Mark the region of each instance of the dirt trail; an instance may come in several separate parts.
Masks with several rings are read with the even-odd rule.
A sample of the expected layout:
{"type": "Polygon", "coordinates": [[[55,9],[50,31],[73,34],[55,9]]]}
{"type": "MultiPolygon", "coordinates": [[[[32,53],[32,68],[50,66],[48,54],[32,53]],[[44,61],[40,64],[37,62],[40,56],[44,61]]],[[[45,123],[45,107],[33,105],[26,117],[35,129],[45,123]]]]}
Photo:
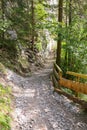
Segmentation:
{"type": "Polygon", "coordinates": [[[10,130],[87,130],[87,115],[81,112],[77,106],[66,98],[66,97],[56,94],[58,93],[53,93],[53,88],[52,83],[49,77],[50,77],[50,73],[52,72],[52,66],[49,66],[49,62],[48,64],[45,68],[36,72],[35,74],[28,78],[24,78],[10,71],[8,71],[8,79],[9,83],[13,83],[13,94],[15,98],[14,99],[14,109],[12,114],[13,120],[12,125],[12,129],[10,130]]]}

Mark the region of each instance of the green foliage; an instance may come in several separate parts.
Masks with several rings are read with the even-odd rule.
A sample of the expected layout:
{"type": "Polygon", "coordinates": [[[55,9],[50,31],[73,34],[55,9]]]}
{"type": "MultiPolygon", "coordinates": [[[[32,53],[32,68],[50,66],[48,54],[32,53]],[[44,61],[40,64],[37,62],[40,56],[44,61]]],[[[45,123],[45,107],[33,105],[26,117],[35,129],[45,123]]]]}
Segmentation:
{"type": "Polygon", "coordinates": [[[39,42],[36,44],[36,48],[40,51],[42,50],[42,44],[43,43],[39,42]]]}
{"type": "Polygon", "coordinates": [[[8,87],[3,87],[0,83],[0,129],[3,130],[10,130],[10,119],[11,121],[9,114],[11,110],[10,107],[11,99],[10,101],[11,96],[10,98],[11,89],[8,87]]]}
{"type": "Polygon", "coordinates": [[[84,100],[87,101],[87,95],[83,94],[79,94],[79,97],[84,100]]]}
{"type": "Polygon", "coordinates": [[[6,31],[11,24],[11,21],[6,19],[4,20],[0,19],[0,33],[5,32],[6,32],[6,31]]]}
{"type": "Polygon", "coordinates": [[[40,3],[39,2],[35,8],[35,12],[36,20],[37,18],[38,22],[43,22],[45,19],[47,15],[47,11],[46,13],[44,6],[40,3]],[[41,21],[39,21],[39,20],[40,20],[41,21]]]}
{"type": "Polygon", "coordinates": [[[87,53],[86,55],[87,50],[86,43],[87,45],[86,37],[87,35],[84,27],[85,25],[85,21],[83,20],[79,22],[80,19],[77,18],[73,20],[72,25],[67,27],[67,28],[63,26],[62,28],[63,29],[58,31],[60,31],[62,35],[62,40],[67,44],[62,44],[63,52],[66,52],[61,54],[64,54],[62,55],[63,61],[62,63],[63,65],[66,69],[67,70],[75,71],[76,72],[87,73],[87,59],[86,61],[87,57],[87,53]],[[67,57],[66,58],[66,59],[63,58],[67,57]],[[67,66],[64,66],[65,65],[67,66]]]}
{"type": "Polygon", "coordinates": [[[62,90],[67,93],[71,95],[73,95],[73,91],[67,88],[63,88],[62,86],[62,90]]]}

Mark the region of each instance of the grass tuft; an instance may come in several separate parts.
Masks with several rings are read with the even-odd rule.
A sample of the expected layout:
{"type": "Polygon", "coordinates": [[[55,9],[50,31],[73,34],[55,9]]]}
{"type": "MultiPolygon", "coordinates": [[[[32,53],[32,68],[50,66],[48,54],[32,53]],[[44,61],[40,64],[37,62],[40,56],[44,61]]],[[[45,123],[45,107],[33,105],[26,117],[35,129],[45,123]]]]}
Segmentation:
{"type": "Polygon", "coordinates": [[[10,120],[11,120],[10,115],[11,107],[10,109],[11,98],[10,100],[11,96],[10,98],[11,92],[11,91],[10,87],[5,87],[0,84],[0,130],[10,130],[10,120]]]}

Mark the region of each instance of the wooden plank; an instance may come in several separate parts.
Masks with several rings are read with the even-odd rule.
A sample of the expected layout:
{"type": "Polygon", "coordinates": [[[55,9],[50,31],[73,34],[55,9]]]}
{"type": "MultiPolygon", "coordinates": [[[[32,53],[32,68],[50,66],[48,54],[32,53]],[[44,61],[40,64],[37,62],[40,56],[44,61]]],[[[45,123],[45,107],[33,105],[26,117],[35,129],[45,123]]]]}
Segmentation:
{"type": "Polygon", "coordinates": [[[58,81],[59,80],[59,76],[55,68],[53,69],[53,73],[55,77],[57,80],[58,81]]]}
{"type": "Polygon", "coordinates": [[[59,86],[58,87],[58,82],[53,74],[52,79],[54,87],[58,88],[59,86]]]}
{"type": "Polygon", "coordinates": [[[59,83],[60,85],[75,91],[75,92],[79,92],[85,94],[87,94],[87,84],[85,84],[77,82],[63,78],[60,78],[59,83]]]}
{"type": "Polygon", "coordinates": [[[81,74],[69,71],[67,71],[66,74],[67,74],[81,78],[87,79],[87,75],[85,74],[81,74]]]}
{"type": "Polygon", "coordinates": [[[78,98],[75,97],[65,92],[60,89],[56,88],[54,88],[54,91],[58,93],[58,94],[62,94],[71,100],[75,101],[74,102],[79,104],[83,106],[85,110],[86,108],[87,110],[87,102],[78,98]]]}
{"type": "Polygon", "coordinates": [[[59,73],[59,77],[60,75],[62,78],[62,73],[63,73],[60,67],[55,63],[54,62],[54,67],[57,71],[59,73]]]}

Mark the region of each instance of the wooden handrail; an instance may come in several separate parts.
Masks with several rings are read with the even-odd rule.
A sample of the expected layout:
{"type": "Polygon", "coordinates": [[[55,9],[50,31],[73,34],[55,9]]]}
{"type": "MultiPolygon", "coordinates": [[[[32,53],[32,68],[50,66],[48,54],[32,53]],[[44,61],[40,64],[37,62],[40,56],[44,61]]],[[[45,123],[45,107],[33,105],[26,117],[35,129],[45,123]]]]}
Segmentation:
{"type": "Polygon", "coordinates": [[[64,78],[60,78],[59,83],[60,85],[65,87],[66,88],[73,90],[78,93],[80,93],[87,94],[87,84],[82,83],[73,81],[74,80],[69,80],[64,78]]]}
{"type": "Polygon", "coordinates": [[[83,83],[79,82],[79,80],[80,78],[87,79],[87,75],[85,74],[81,74],[69,71],[68,71],[65,73],[76,77],[76,81],[71,80],[63,78],[62,73],[63,75],[63,73],[60,67],[55,63],[54,62],[53,74],[52,78],[54,87],[54,91],[58,92],[59,93],[64,95],[75,102],[81,104],[83,106],[85,107],[83,108],[87,108],[87,102],[83,100],[82,101],[79,97],[79,93],[86,94],[87,94],[87,83],[83,83]],[[62,91],[62,87],[65,88],[72,90],[75,92],[73,97],[72,95],[71,95],[65,92],[64,91],[63,89],[62,91]]]}
{"type": "Polygon", "coordinates": [[[62,76],[62,72],[63,73],[60,67],[55,63],[54,62],[54,66],[57,70],[60,75],[61,76],[62,76]]]}
{"type": "Polygon", "coordinates": [[[85,74],[81,74],[69,71],[67,71],[66,74],[67,74],[81,78],[87,79],[87,75],[85,74]]]}
{"type": "Polygon", "coordinates": [[[59,79],[59,76],[56,70],[54,68],[53,71],[54,75],[58,82],[59,79]]]}

